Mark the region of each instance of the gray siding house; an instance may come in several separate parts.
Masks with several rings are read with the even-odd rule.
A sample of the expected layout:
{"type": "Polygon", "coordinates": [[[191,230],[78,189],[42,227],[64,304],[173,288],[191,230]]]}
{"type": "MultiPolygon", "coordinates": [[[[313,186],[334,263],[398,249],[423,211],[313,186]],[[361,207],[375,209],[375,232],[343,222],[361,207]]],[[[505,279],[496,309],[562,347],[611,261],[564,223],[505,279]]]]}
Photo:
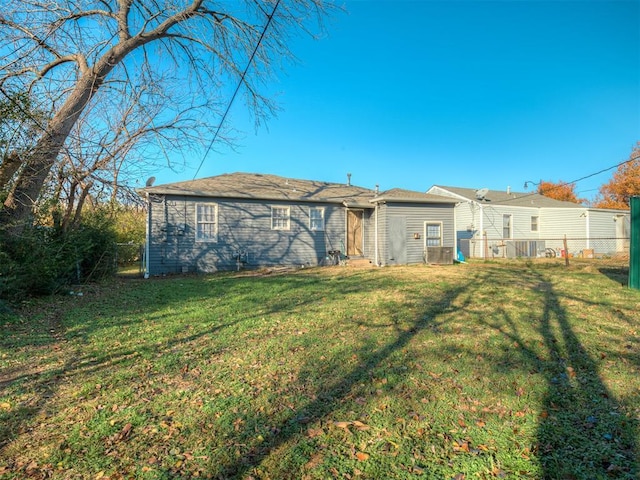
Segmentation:
{"type": "Polygon", "coordinates": [[[509,191],[493,191],[441,186],[431,186],[427,193],[445,196],[456,199],[455,216],[457,248],[467,257],[473,258],[502,257],[534,257],[563,252],[565,236],[569,242],[567,253],[576,256],[612,255],[629,253],[630,212],[626,210],[597,209],[574,203],[555,200],[536,193],[522,193],[509,191]]]}
{"type": "Polygon", "coordinates": [[[294,179],[264,174],[234,173],[190,181],[147,187],[139,191],[148,203],[147,238],[145,253],[145,275],[194,272],[214,272],[218,270],[284,265],[289,266],[314,266],[336,257],[336,250],[343,257],[365,259],[378,266],[424,262],[451,263],[454,257],[455,245],[454,208],[457,201],[450,197],[396,189],[382,192],[351,185],[294,179]]]}

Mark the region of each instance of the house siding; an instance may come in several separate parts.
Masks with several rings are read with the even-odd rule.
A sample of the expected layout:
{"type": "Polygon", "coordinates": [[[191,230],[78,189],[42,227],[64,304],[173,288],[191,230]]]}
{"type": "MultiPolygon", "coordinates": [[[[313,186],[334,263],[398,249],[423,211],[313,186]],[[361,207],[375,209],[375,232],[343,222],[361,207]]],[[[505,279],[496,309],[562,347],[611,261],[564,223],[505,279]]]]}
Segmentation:
{"type": "Polygon", "coordinates": [[[457,205],[456,210],[456,224],[457,228],[456,237],[458,241],[472,238],[479,232],[480,226],[480,216],[481,208],[476,202],[464,202],[457,205]]]}
{"type": "Polygon", "coordinates": [[[364,256],[372,262],[374,262],[375,256],[375,209],[369,209],[364,211],[364,222],[365,226],[364,237],[364,256]]]}
{"type": "Polygon", "coordinates": [[[225,199],[170,196],[155,196],[150,203],[151,233],[149,251],[149,271],[151,275],[169,273],[196,272],[211,272],[238,268],[238,257],[250,267],[281,265],[315,265],[326,256],[328,250],[340,249],[345,241],[345,210],[341,205],[314,203],[297,204],[283,201],[268,202],[247,200],[240,201],[225,199]],[[212,203],[218,206],[218,233],[216,242],[198,242],[195,237],[196,203],[212,203]],[[290,207],[290,230],[271,230],[271,210],[272,206],[290,207]],[[325,231],[311,231],[309,225],[309,207],[323,207],[325,211],[325,231]]]}
{"type": "Polygon", "coordinates": [[[613,254],[627,252],[629,247],[629,225],[630,215],[615,211],[599,210],[591,210],[588,212],[589,218],[589,237],[593,239],[589,247],[593,249],[595,254],[613,254]]]}
{"type": "Polygon", "coordinates": [[[382,265],[390,265],[400,263],[414,264],[424,262],[425,243],[424,232],[424,222],[442,222],[443,246],[450,247],[455,251],[454,204],[433,204],[427,205],[415,203],[393,203],[389,202],[380,206],[380,213],[383,220],[379,225],[379,234],[383,244],[381,250],[382,255],[381,260],[382,265]],[[390,243],[394,235],[403,240],[406,254],[400,262],[393,253],[393,249],[390,243]],[[390,227],[394,223],[392,219],[404,219],[404,232],[391,232],[390,227]],[[414,238],[415,233],[419,235],[418,239],[414,238]]]}
{"type": "Polygon", "coordinates": [[[589,248],[593,248],[595,254],[612,254],[616,252],[615,227],[612,214],[607,212],[589,211],[588,236],[594,240],[590,242],[589,248]]]}
{"type": "Polygon", "coordinates": [[[482,248],[482,238],[481,223],[482,209],[476,202],[470,201],[465,201],[458,204],[455,208],[456,238],[456,248],[462,252],[465,257],[476,257],[481,256],[482,248]]]}
{"type": "Polygon", "coordinates": [[[610,212],[596,211],[591,211],[588,213],[589,217],[589,237],[598,238],[611,238],[615,237],[615,232],[614,217],[610,212]]]}
{"type": "Polygon", "coordinates": [[[546,239],[546,247],[559,250],[564,248],[564,237],[575,239],[585,239],[588,237],[587,226],[586,209],[578,208],[541,208],[541,232],[540,237],[546,239]]]}
{"type": "MultiPolygon", "coordinates": [[[[377,228],[378,236],[378,255],[377,260],[379,265],[386,265],[389,254],[388,249],[387,241],[389,229],[388,224],[388,209],[386,203],[378,204],[378,218],[377,222],[378,224],[377,228]]],[[[375,210],[374,212],[374,230],[375,228],[375,210]]],[[[375,251],[374,253],[374,262],[375,260],[375,251]]]]}

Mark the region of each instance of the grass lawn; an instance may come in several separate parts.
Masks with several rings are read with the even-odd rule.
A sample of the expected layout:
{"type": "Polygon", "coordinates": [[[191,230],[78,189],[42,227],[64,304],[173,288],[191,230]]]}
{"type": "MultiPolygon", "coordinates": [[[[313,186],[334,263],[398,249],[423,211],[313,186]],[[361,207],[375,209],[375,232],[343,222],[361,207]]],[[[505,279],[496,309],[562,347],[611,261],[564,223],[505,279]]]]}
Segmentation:
{"type": "Polygon", "coordinates": [[[402,478],[467,479],[513,478],[562,479],[636,479],[640,474],[640,294],[621,285],[620,269],[599,270],[598,266],[515,262],[369,269],[330,267],[273,275],[241,274],[122,280],[82,288],[83,293],[29,301],[16,316],[0,315],[0,478],[111,479],[228,478],[251,479],[397,479],[402,478]]]}

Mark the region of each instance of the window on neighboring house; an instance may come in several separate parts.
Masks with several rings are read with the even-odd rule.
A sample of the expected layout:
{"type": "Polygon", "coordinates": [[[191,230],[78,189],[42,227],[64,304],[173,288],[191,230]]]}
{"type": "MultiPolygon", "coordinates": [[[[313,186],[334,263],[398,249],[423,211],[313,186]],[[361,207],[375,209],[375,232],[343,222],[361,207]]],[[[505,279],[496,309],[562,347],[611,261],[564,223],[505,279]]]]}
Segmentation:
{"type": "Polygon", "coordinates": [[[531,231],[534,232],[538,232],[539,226],[539,217],[537,216],[531,216],[531,231]]]}
{"type": "Polygon", "coordinates": [[[442,246],[442,223],[438,222],[439,223],[425,223],[425,243],[427,247],[438,247],[442,246]]]}
{"type": "Polygon", "coordinates": [[[272,230],[290,230],[290,207],[281,207],[271,206],[271,226],[272,230]]]}
{"type": "Polygon", "coordinates": [[[324,208],[320,207],[310,207],[309,211],[310,221],[310,229],[313,231],[323,231],[325,227],[324,220],[324,208]]]}
{"type": "Polygon", "coordinates": [[[512,226],[511,222],[513,217],[509,214],[505,214],[504,216],[503,214],[503,237],[504,239],[508,239],[512,238],[512,226]]]}
{"type": "Polygon", "coordinates": [[[196,241],[205,242],[217,242],[218,226],[218,206],[214,203],[198,203],[196,206],[196,241]]]}

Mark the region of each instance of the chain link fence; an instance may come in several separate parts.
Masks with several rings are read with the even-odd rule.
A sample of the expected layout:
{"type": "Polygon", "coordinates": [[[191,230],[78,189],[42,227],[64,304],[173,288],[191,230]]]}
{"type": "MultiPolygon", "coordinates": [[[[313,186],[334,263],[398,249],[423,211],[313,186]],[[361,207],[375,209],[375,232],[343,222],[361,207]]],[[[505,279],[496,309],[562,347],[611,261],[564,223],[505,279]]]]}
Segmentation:
{"type": "Polygon", "coordinates": [[[564,238],[530,239],[466,239],[460,240],[460,249],[465,257],[490,259],[507,258],[511,259],[520,258],[561,259],[574,258],[619,264],[629,261],[630,237],[564,238]]]}

